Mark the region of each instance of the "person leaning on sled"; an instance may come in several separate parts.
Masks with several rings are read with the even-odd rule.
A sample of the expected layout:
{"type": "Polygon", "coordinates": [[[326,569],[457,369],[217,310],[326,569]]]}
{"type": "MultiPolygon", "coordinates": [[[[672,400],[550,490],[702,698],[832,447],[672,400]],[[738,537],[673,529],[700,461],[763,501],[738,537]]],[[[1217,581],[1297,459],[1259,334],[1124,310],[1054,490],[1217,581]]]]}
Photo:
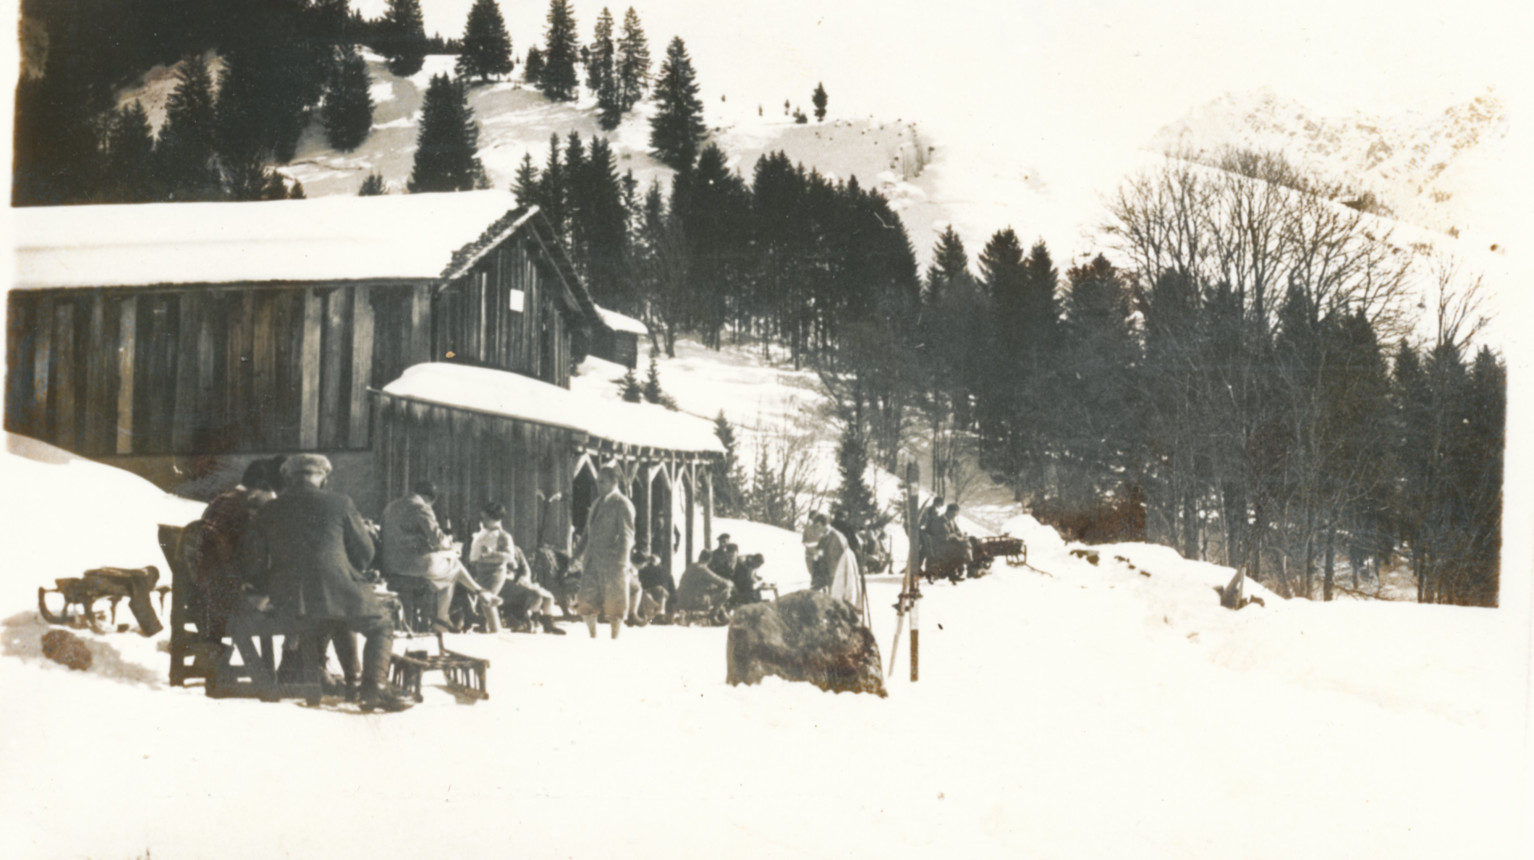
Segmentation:
{"type": "Polygon", "coordinates": [[[393,637],[392,613],[362,573],[373,559],[374,544],[350,497],[323,489],[332,467],[326,457],[306,453],[288,458],[281,467],[286,489],[258,512],[245,545],[246,568],[251,581],[270,598],[274,608],[299,622],[307,665],[317,672],[323,661],[323,644],[332,636],[356,632],[365,636],[359,700],[364,710],[401,711],[413,704],[387,685],[393,637]]]}

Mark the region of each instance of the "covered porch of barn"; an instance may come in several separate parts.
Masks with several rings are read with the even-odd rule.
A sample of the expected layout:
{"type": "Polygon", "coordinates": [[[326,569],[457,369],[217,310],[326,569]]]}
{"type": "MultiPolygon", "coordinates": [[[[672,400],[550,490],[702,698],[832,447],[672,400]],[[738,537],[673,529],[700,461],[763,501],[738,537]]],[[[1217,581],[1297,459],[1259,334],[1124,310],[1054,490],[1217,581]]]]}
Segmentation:
{"type": "Polygon", "coordinates": [[[525,553],[544,546],[569,552],[584,532],[588,513],[597,496],[597,472],[602,463],[615,463],[624,475],[623,489],[635,506],[635,546],[657,555],[665,568],[675,573],[675,558],[689,560],[713,541],[713,464],[724,453],[709,421],[652,405],[594,398],[515,373],[453,364],[418,364],[378,392],[375,455],[382,493],[379,506],[406,494],[415,482],[429,478],[438,488],[437,512],[444,525],[467,544],[477,526],[477,512],[487,501],[501,501],[509,510],[506,526],[525,553]]]}

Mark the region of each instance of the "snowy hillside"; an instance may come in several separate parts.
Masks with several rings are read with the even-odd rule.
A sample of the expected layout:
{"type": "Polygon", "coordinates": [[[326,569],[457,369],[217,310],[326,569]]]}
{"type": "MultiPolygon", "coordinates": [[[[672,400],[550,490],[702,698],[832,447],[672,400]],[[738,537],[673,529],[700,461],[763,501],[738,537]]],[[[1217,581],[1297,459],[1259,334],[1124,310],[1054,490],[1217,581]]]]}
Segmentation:
{"type": "Polygon", "coordinates": [[[1483,245],[1505,244],[1515,238],[1498,234],[1511,220],[1503,207],[1509,202],[1499,178],[1508,161],[1510,124],[1506,109],[1493,89],[1433,115],[1411,111],[1378,116],[1360,111],[1326,115],[1267,89],[1249,93],[1230,94],[1197,108],[1163,128],[1150,142],[1156,150],[1212,153],[1226,147],[1282,152],[1290,161],[1311,174],[1343,184],[1358,193],[1372,192],[1403,221],[1458,235],[1474,235],[1483,245]]]}

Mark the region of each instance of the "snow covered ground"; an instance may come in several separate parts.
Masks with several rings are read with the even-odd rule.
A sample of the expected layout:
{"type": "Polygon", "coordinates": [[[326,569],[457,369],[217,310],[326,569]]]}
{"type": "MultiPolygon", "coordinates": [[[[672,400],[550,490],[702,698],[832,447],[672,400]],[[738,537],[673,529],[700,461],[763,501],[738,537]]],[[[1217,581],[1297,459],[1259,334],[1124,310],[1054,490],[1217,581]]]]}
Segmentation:
{"type": "MultiPolygon", "coordinates": [[[[1160,547],[1102,547],[1095,567],[1038,526],[1018,521],[1038,570],[1003,566],[979,581],[929,587],[921,607],[921,681],[910,683],[903,642],[888,699],[827,693],[774,680],[750,689],[724,685],[724,629],[657,627],[624,630],[619,640],[505,634],[450,637],[450,647],[490,659],[489,701],[465,705],[428,679],[425,702],[405,714],[364,716],[346,706],[205,699],[199,689],[166,687],[163,639],[85,634],[99,660],[92,672],[72,672],[38,657],[40,624],[24,599],[8,600],[0,626],[0,761],[0,855],[32,858],[354,856],[383,858],[529,856],[674,858],[711,856],[816,857],[1044,856],[1049,857],[1518,857],[1522,668],[1512,613],[1378,604],[1315,605],[1274,599],[1235,613],[1218,608],[1212,589],[1229,571],[1181,561],[1160,547]]],[[[870,584],[877,637],[888,661],[896,582],[878,577],[870,584]]],[[[727,522],[742,544],[787,554],[794,536],[727,522]]]]}
{"type": "MultiPolygon", "coordinates": [[[[1265,605],[1224,611],[1214,591],[1232,572],[1149,545],[1072,546],[1025,515],[995,525],[1028,541],[1030,568],[1002,563],[981,580],[928,586],[920,609],[921,681],[908,681],[909,642],[900,642],[888,699],[832,694],[772,679],[753,689],[725,685],[725,630],[654,626],[592,641],[577,624],[566,637],[514,634],[450,636],[449,647],[490,659],[489,701],[462,703],[428,675],[425,702],[405,714],[364,716],[350,706],[219,700],[167,685],[166,636],[83,634],[97,660],[91,672],[73,672],[41,658],[34,587],[94,564],[157,564],[154,523],[187,521],[199,511],[124,473],[12,436],[0,466],[8,492],[5,516],[32,540],[9,555],[15,567],[0,597],[0,857],[530,856],[690,858],[728,853],[740,856],[1353,857],[1522,857],[1528,638],[1521,612],[1382,603],[1285,601],[1248,581],[1265,605]]],[[[755,367],[734,352],[715,359],[686,341],[661,378],[686,409],[786,415],[812,408],[816,393],[762,380],[792,368],[755,367]]],[[[786,592],[807,585],[797,534],[725,518],[715,528],[769,559],[763,574],[786,592]]],[[[870,578],[875,634],[889,665],[898,579],[870,578]]],[[[588,386],[606,374],[589,364],[588,386]]]]}

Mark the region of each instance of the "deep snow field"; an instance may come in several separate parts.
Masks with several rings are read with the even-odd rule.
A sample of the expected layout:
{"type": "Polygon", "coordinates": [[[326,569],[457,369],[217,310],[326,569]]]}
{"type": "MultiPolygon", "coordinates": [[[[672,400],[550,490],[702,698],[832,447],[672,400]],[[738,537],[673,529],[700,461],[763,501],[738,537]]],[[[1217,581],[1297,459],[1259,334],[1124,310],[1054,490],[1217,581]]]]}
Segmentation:
{"type": "MultiPolygon", "coordinates": [[[[909,642],[900,642],[887,698],[833,694],[772,679],[753,689],[725,685],[725,629],[652,626],[592,640],[576,622],[565,635],[473,634],[449,637],[450,648],[490,659],[489,701],[462,703],[429,674],[423,704],[401,715],[363,715],[350,705],[206,699],[199,688],[167,686],[167,636],[83,633],[97,661],[92,671],[74,672],[41,658],[35,587],[90,566],[160,564],[153,525],[191,520],[201,509],[120,471],[11,436],[0,464],[6,522],[24,537],[0,593],[0,856],[37,858],[502,857],[927,857],[940,855],[1078,857],[1521,857],[1527,634],[1522,612],[1387,603],[1286,601],[1247,581],[1265,605],[1224,611],[1214,591],[1232,572],[1141,543],[1095,547],[1095,565],[1025,514],[992,526],[1027,540],[1031,568],[998,563],[985,579],[926,587],[920,609],[921,681],[909,682],[909,642]]],[[[819,394],[794,385],[792,368],[753,365],[740,349],[715,356],[684,340],[677,360],[662,362],[662,380],[685,409],[774,419],[816,413],[819,394]]],[[[807,585],[797,534],[722,518],[715,529],[770,560],[763,574],[785,592],[807,585]]],[[[889,667],[898,578],[870,578],[875,635],[889,667]]],[[[576,385],[596,388],[613,368],[591,364],[576,385]]]]}

